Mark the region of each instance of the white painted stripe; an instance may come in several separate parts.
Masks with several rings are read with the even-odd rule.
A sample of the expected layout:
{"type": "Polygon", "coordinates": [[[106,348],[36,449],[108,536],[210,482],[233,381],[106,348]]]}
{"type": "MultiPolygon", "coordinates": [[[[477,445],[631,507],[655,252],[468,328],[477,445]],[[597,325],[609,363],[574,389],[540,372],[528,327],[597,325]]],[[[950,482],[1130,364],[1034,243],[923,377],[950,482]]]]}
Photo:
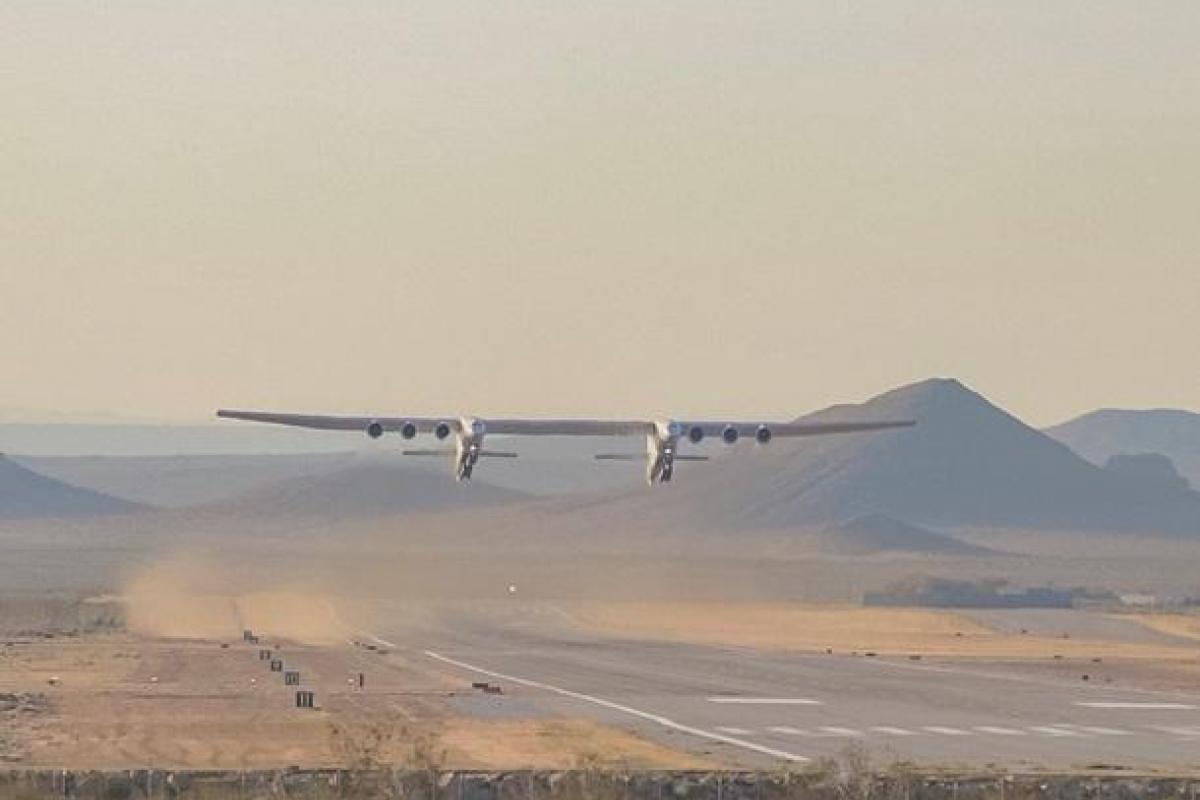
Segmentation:
{"type": "Polygon", "coordinates": [[[974,730],[985,733],[997,735],[1010,736],[1025,735],[1025,731],[1017,729],[998,726],[975,726],[974,730]]]}
{"type": "Polygon", "coordinates": [[[736,736],[744,736],[751,735],[752,731],[743,728],[726,726],[718,726],[714,729],[725,734],[736,736]]]}
{"type": "Polygon", "coordinates": [[[787,735],[794,735],[805,736],[809,735],[806,731],[792,727],[786,726],[774,726],[767,729],[769,731],[775,733],[787,735]]]}
{"type": "Polygon", "coordinates": [[[862,736],[861,732],[857,730],[843,727],[831,726],[824,726],[819,729],[831,735],[842,736],[862,736]]]}
{"type": "Polygon", "coordinates": [[[901,728],[888,726],[876,726],[871,728],[871,730],[880,733],[898,736],[908,736],[915,735],[913,731],[901,728]]]}
{"type": "Polygon", "coordinates": [[[743,739],[712,732],[679,723],[660,715],[616,703],[611,701],[543,683],[513,676],[479,667],[426,650],[425,655],[431,658],[475,673],[508,681],[532,688],[539,689],[596,705],[653,722],[668,728],[698,737],[727,744],[780,759],[797,762],[806,762],[810,760],[804,756],[760,745],[743,739]]]}
{"type": "Polygon", "coordinates": [[[1085,707],[1111,709],[1135,709],[1158,710],[1195,710],[1198,706],[1180,703],[1154,702],[1076,702],[1075,705],[1085,707]]]}
{"type": "Polygon", "coordinates": [[[823,705],[823,701],[807,698],[768,698],[724,696],[707,697],[707,702],[727,704],[770,705],[823,705]]]}
{"type": "Polygon", "coordinates": [[[1074,730],[1050,726],[1029,726],[1028,730],[1050,736],[1061,737],[1076,737],[1084,735],[1074,730]]]}
{"type": "Polygon", "coordinates": [[[1120,729],[1096,726],[1072,725],[1071,727],[1078,729],[1091,734],[1100,735],[1119,736],[1132,735],[1131,731],[1120,729]]]}
{"type": "Polygon", "coordinates": [[[971,732],[956,728],[940,726],[924,726],[923,730],[934,733],[955,736],[965,736],[970,735],[971,732]]]}

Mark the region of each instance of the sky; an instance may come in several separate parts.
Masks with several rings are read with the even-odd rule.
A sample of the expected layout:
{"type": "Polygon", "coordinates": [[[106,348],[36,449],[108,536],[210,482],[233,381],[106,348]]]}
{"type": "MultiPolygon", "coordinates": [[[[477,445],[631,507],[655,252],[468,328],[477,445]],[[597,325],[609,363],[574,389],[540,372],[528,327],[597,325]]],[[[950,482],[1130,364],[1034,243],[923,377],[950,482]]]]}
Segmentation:
{"type": "Polygon", "coordinates": [[[37,417],[203,420],[218,406],[360,413],[788,417],[934,375],[956,377],[1034,424],[1050,424],[1095,407],[1200,407],[1200,3],[1120,0],[892,3],[684,2],[294,2],[0,0],[0,410],[37,417]]]}

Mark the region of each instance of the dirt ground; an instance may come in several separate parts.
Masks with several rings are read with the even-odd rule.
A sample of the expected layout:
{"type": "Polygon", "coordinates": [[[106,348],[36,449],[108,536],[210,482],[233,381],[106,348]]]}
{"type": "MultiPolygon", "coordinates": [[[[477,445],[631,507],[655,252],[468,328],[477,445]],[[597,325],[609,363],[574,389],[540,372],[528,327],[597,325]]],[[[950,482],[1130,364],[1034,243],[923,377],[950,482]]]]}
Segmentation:
{"type": "Polygon", "coordinates": [[[71,635],[29,634],[0,638],[0,763],[10,766],[97,768],[239,768],[390,763],[486,769],[522,767],[561,768],[593,763],[679,768],[712,766],[697,758],[658,745],[627,732],[579,719],[469,719],[449,713],[444,700],[464,687],[427,667],[351,646],[272,643],[273,655],[301,672],[303,687],[316,690],[319,709],[296,709],[292,689],[259,658],[258,644],[152,638],[125,633],[71,635]],[[367,679],[363,690],[351,684],[361,671],[367,679]]]}
{"type": "MultiPolygon", "coordinates": [[[[582,626],[613,635],[760,648],[823,651],[829,647],[838,652],[864,651],[898,655],[922,655],[1003,660],[1069,658],[1112,658],[1195,661],[1195,648],[1179,645],[1025,635],[995,631],[961,615],[946,610],[825,606],[773,603],[638,603],[585,604],[574,607],[571,614],[582,626]]],[[[1172,619],[1152,618],[1146,622],[1174,634],[1167,626],[1184,624],[1172,619]]]]}
{"type": "MultiPolygon", "coordinates": [[[[152,632],[161,619],[132,615],[133,631],[125,630],[108,603],[86,603],[68,614],[37,609],[38,628],[7,624],[0,635],[0,765],[93,768],[235,768],[391,764],[479,769],[556,768],[604,764],[635,768],[711,768],[720,764],[651,742],[626,730],[576,718],[466,717],[454,698],[473,691],[461,677],[420,658],[349,642],[338,618],[316,629],[322,634],[303,644],[290,639],[256,644],[231,639],[183,638],[152,632]],[[315,690],[318,708],[296,709],[293,689],[258,656],[263,648],[301,675],[301,688],[315,690]],[[67,632],[83,619],[88,633],[67,632]],[[46,622],[66,619],[66,628],[46,622]]],[[[1094,679],[1168,688],[1200,680],[1200,665],[1195,648],[1183,643],[1060,638],[1000,632],[957,613],[922,609],[888,609],[785,603],[632,602],[571,605],[570,616],[577,625],[603,634],[760,648],[912,655],[1005,664],[1009,670],[1071,674],[1083,667],[1094,679]]],[[[235,609],[238,620],[280,613],[279,607],[312,611],[330,608],[323,600],[297,604],[272,597],[203,606],[235,609]]],[[[1200,637],[1196,616],[1122,615],[1168,635],[1200,637]]],[[[162,618],[189,631],[200,622],[182,605],[153,594],[162,618]]],[[[227,609],[213,624],[228,635],[227,609]]]]}

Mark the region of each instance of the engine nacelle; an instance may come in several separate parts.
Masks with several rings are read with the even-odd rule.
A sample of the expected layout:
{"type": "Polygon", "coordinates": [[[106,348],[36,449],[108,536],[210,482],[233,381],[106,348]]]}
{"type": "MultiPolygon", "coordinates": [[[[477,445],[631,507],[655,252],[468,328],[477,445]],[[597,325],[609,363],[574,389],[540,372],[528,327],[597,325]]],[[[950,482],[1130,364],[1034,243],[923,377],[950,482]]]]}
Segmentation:
{"type": "Polygon", "coordinates": [[[722,440],[727,444],[731,445],[737,442],[739,437],[738,429],[735,426],[729,425],[722,430],[722,440]]]}
{"type": "Polygon", "coordinates": [[[400,427],[399,431],[402,438],[409,440],[413,439],[417,434],[417,427],[412,421],[405,421],[400,427]]]}
{"type": "Polygon", "coordinates": [[[365,431],[368,436],[373,439],[378,439],[384,434],[384,426],[379,421],[372,421],[366,427],[365,431]]]}
{"type": "Polygon", "coordinates": [[[702,427],[697,425],[694,425],[689,428],[687,432],[687,437],[692,443],[697,444],[701,442],[704,438],[704,431],[702,427]]]}
{"type": "Polygon", "coordinates": [[[771,441],[772,433],[769,427],[765,425],[760,425],[757,429],[755,435],[756,441],[760,444],[766,444],[771,441]]]}
{"type": "Polygon", "coordinates": [[[445,440],[452,433],[450,423],[442,422],[435,427],[434,432],[435,437],[440,440],[445,440]]]}

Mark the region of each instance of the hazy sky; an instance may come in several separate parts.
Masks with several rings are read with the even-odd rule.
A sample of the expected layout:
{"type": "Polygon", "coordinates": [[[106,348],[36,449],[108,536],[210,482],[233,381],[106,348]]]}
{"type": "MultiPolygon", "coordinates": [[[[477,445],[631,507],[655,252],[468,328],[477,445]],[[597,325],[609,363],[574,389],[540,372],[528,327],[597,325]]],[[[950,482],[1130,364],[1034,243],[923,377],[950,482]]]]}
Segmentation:
{"type": "Polygon", "coordinates": [[[791,415],[935,374],[957,376],[1030,421],[1046,424],[1096,406],[1200,406],[1200,3],[1116,0],[999,2],[601,2],[72,2],[0,0],[0,407],[174,419],[204,418],[216,405],[432,413],[791,415]]]}

